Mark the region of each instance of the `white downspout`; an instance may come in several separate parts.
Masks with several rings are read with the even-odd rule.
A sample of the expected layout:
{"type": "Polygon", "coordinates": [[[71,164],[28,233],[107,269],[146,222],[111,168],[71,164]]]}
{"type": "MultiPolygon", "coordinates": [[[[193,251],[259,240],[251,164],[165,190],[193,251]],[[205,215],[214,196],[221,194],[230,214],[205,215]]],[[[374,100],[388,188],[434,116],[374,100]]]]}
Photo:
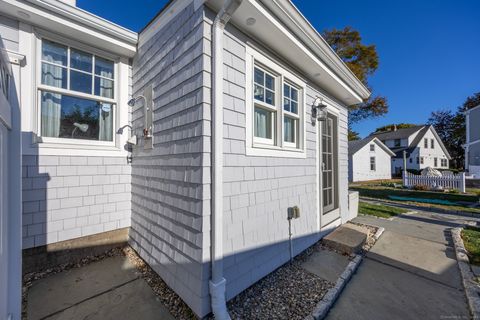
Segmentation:
{"type": "Polygon", "coordinates": [[[212,51],[213,55],[212,60],[212,71],[213,75],[212,82],[212,110],[213,160],[212,180],[213,196],[213,205],[211,233],[211,277],[209,285],[211,300],[211,308],[215,318],[219,320],[230,319],[226,305],[226,280],[223,276],[223,165],[223,56],[223,40],[224,30],[226,25],[235,11],[240,5],[243,0],[227,0],[223,2],[222,7],[216,16],[212,28],[212,51]]]}

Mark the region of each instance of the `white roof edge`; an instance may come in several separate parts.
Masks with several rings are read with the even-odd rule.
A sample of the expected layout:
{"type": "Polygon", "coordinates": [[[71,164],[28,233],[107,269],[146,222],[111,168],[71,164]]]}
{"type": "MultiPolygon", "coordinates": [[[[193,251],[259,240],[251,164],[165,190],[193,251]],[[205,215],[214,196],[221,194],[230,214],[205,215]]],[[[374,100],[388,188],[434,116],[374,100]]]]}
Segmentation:
{"type": "Polygon", "coordinates": [[[378,145],[391,156],[395,156],[396,154],[380,140],[376,137],[372,137],[374,138],[370,141],[376,141],[374,142],[378,145]]]}
{"type": "Polygon", "coordinates": [[[322,53],[322,55],[318,55],[320,59],[324,61],[328,66],[360,96],[364,99],[368,99],[370,97],[371,93],[367,87],[360,81],[328,44],[318,32],[298,9],[290,0],[269,0],[267,1],[261,0],[264,5],[268,7],[275,6],[279,7],[281,11],[289,14],[282,17],[277,17],[281,20],[286,19],[290,19],[299,26],[299,30],[303,31],[303,35],[299,35],[295,30],[291,30],[303,39],[308,41],[307,46],[311,48],[313,46],[322,53]]]}
{"type": "Polygon", "coordinates": [[[440,137],[433,126],[434,125],[429,125],[429,129],[431,129],[434,135],[439,142],[441,147],[445,154],[448,160],[450,160],[452,159],[450,154],[449,153],[447,149],[443,143],[442,139],[440,137]]]}
{"type": "Polygon", "coordinates": [[[42,8],[50,12],[53,12],[64,17],[75,21],[105,33],[131,45],[136,45],[138,40],[138,34],[135,32],[100,17],[80,8],[69,5],[61,1],[55,0],[24,0],[27,2],[42,8]]]}

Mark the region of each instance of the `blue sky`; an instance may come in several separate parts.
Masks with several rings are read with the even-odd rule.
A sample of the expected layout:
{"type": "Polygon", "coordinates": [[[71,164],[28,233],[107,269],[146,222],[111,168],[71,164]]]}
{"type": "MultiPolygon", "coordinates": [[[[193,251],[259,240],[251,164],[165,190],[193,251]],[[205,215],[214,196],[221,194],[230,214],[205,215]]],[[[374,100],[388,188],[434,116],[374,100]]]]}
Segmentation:
{"type": "MultiPolygon", "coordinates": [[[[359,30],[365,44],[375,44],[380,58],[380,65],[375,75],[370,78],[370,85],[374,90],[374,94],[386,96],[389,102],[390,110],[386,116],[362,122],[353,127],[364,137],[377,127],[391,123],[409,122],[420,124],[426,122],[431,112],[440,109],[453,109],[462,104],[466,97],[480,90],[480,0],[428,0],[416,1],[412,0],[394,1],[367,0],[363,1],[346,0],[341,1],[295,0],[293,1],[318,31],[330,28],[342,28],[347,25],[359,30]]],[[[88,0],[78,0],[78,6],[137,32],[162,8],[167,0],[144,0],[126,1],[104,0],[100,1],[88,0]]]]}

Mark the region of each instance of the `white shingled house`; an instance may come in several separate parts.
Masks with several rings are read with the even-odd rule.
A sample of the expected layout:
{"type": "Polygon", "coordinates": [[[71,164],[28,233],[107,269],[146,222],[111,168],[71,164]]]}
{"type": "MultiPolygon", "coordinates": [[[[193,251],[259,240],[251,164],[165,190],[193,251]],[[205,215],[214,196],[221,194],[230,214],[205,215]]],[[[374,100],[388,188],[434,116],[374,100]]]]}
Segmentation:
{"type": "Polygon", "coordinates": [[[41,261],[45,266],[54,252],[57,262],[63,249],[77,247],[80,242],[91,253],[114,239],[128,242],[139,254],[192,309],[201,318],[212,311],[220,320],[226,316],[226,302],[290,259],[287,211],[297,205],[301,216],[293,221],[293,256],[298,254],[336,227],[352,218],[357,213],[349,210],[348,178],[347,107],[364,101],[371,94],[333,51],[320,35],[290,1],[248,0],[173,0],[138,34],[76,7],[75,0],[0,0],[0,37],[2,41],[2,89],[9,103],[1,105],[0,146],[11,151],[2,153],[0,181],[2,201],[0,218],[9,224],[0,234],[12,250],[0,252],[0,280],[9,278],[8,286],[0,286],[0,317],[20,318],[20,241],[23,247],[24,269],[41,261]]]}
{"type": "Polygon", "coordinates": [[[468,170],[468,173],[475,176],[475,178],[480,178],[480,129],[477,127],[480,123],[480,105],[477,106],[466,111],[466,144],[464,145],[465,151],[465,169],[468,170]]]}
{"type": "Polygon", "coordinates": [[[377,138],[396,154],[392,159],[391,166],[392,174],[400,175],[404,166],[403,155],[406,151],[407,169],[421,170],[428,167],[439,169],[448,169],[451,158],[449,153],[438,134],[433,126],[429,125],[420,125],[407,128],[398,129],[395,127],[390,131],[373,133],[369,136],[377,138]]]}
{"type": "Polygon", "coordinates": [[[349,181],[351,182],[375,180],[388,179],[392,179],[391,170],[391,158],[396,155],[384,144],[377,138],[370,136],[364,139],[355,141],[349,141],[348,145],[349,159],[349,181]]]}

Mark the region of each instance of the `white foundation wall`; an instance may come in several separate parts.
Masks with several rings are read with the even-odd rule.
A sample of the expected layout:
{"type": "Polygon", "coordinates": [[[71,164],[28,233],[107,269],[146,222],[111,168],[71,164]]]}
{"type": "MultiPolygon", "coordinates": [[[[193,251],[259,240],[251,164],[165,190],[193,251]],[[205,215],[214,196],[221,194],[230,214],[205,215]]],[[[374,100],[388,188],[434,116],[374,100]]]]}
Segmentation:
{"type": "MultiPolygon", "coordinates": [[[[318,124],[312,125],[310,115],[312,102],[317,95],[326,96],[307,84],[305,125],[306,143],[306,158],[246,156],[246,138],[245,76],[246,70],[245,59],[246,41],[253,41],[229,24],[225,33],[224,46],[224,182],[223,186],[224,198],[224,275],[227,280],[227,299],[230,299],[289,260],[287,208],[297,205],[301,212],[301,218],[292,221],[295,256],[321,238],[317,186],[317,136],[318,124]]],[[[348,167],[347,132],[347,110],[338,106],[339,126],[339,204],[341,217],[330,225],[337,225],[348,218],[348,167]]],[[[213,14],[209,12],[208,17],[213,21],[213,14]]]]}

